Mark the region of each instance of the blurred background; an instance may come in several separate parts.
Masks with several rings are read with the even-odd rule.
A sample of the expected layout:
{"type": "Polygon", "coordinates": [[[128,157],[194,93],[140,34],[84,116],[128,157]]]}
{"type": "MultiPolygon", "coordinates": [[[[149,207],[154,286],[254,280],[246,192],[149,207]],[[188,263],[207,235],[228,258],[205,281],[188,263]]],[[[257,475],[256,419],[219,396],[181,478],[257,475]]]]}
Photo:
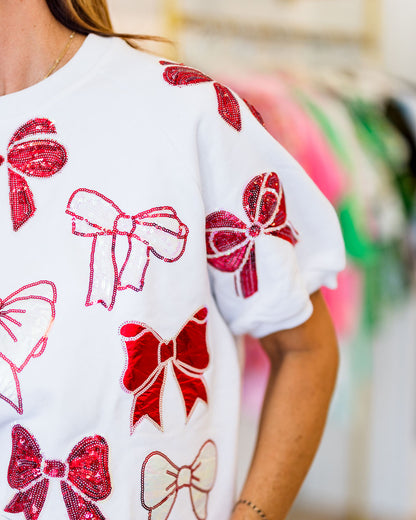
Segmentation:
{"type": "MultiPolygon", "coordinates": [[[[116,30],[167,36],[175,45],[151,44],[149,48],[166,57],[201,69],[227,84],[256,107],[264,119],[266,128],[293,154],[338,210],[348,253],[348,268],[339,278],[339,289],[325,294],[339,334],[342,363],[338,383],[322,445],[289,520],[416,520],[416,297],[415,283],[416,217],[416,0],[109,0],[116,30]]],[[[247,339],[241,450],[241,481],[249,462],[268,366],[257,344],[247,339]]]]}

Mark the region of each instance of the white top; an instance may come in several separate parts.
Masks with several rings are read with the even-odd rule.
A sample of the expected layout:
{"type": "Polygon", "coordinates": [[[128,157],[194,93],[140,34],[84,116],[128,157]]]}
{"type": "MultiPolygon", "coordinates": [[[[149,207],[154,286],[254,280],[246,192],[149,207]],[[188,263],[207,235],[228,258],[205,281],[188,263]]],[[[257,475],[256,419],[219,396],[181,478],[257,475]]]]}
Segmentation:
{"type": "Polygon", "coordinates": [[[0,234],[2,238],[0,308],[0,516],[7,519],[52,520],[60,519],[159,520],[228,520],[233,501],[240,391],[240,369],[234,335],[249,333],[258,337],[303,323],[312,313],[308,294],[323,285],[336,286],[336,273],[345,265],[343,244],[335,212],[299,166],[264,129],[246,104],[225,87],[198,72],[131,49],[123,41],[90,35],[74,58],[51,77],[30,88],[0,98],[0,234]]]}

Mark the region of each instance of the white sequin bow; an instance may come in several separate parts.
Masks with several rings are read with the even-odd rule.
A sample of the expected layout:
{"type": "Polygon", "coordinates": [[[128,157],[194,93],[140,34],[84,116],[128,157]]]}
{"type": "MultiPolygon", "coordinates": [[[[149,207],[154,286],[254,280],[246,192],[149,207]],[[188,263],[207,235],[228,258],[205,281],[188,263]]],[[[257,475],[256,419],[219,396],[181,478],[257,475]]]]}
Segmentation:
{"type": "Polygon", "coordinates": [[[175,503],[179,490],[185,488],[189,489],[192,510],[198,520],[205,520],[207,516],[207,506],[209,494],[215,482],[217,451],[214,442],[209,439],[202,447],[194,461],[190,466],[177,467],[167,456],[160,452],[153,452],[146,459],[142,468],[142,506],[149,511],[149,520],[166,520],[169,516],[175,503]]]}
{"type": "Polygon", "coordinates": [[[185,249],[188,232],[187,226],[181,221],[172,207],[164,206],[150,209],[132,216],[126,214],[108,198],[94,190],[80,189],[73,193],[69,201],[66,213],[72,216],[72,231],[74,235],[93,238],[90,262],[89,286],[86,304],[87,306],[100,303],[110,310],[114,307],[117,291],[128,289],[140,292],[143,288],[146,273],[150,260],[150,253],[166,262],[174,262],[181,257],[185,249]]]}

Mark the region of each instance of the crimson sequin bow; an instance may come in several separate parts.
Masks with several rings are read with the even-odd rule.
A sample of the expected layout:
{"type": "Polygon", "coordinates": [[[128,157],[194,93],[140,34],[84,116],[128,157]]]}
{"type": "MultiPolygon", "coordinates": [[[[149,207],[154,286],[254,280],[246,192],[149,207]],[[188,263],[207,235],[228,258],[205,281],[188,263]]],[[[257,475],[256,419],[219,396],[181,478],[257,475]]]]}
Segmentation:
{"type": "Polygon", "coordinates": [[[98,436],[86,437],[75,446],[68,457],[65,463],[55,460],[45,460],[42,455],[38,444],[34,437],[24,428],[20,425],[15,425],[12,431],[13,448],[8,470],[8,481],[11,488],[19,490],[4,510],[9,513],[24,513],[26,520],[37,520],[43,508],[47,496],[50,478],[59,478],[63,498],[70,520],[105,520],[98,507],[92,502],[103,500],[108,497],[111,491],[111,483],[108,468],[108,446],[104,438],[98,436]]]}
{"type": "Polygon", "coordinates": [[[236,130],[241,132],[242,124],[240,106],[236,98],[229,88],[217,82],[214,82],[213,79],[196,69],[166,61],[160,61],[160,64],[169,66],[165,70],[163,76],[166,82],[172,85],[181,87],[182,86],[204,83],[212,83],[216,92],[218,105],[218,111],[223,120],[236,130]]]}
{"type": "Polygon", "coordinates": [[[160,452],[153,452],[146,459],[142,467],[142,506],[149,511],[148,520],[167,520],[173,508],[179,491],[188,488],[193,512],[198,520],[205,520],[207,516],[207,507],[209,494],[214,485],[216,475],[217,455],[216,445],[209,439],[202,447],[191,465],[179,467],[172,462],[166,455],[160,452]]]}
{"type": "Polygon", "coordinates": [[[167,373],[168,364],[171,363],[183,398],[187,417],[191,415],[198,399],[208,403],[206,384],[202,376],[209,363],[209,355],[206,342],[207,309],[203,308],[193,316],[176,336],[168,341],[164,341],[154,330],[144,324],[133,322],[123,325],[120,330],[126,346],[128,360],[122,383],[125,389],[134,394],[134,398],[131,416],[131,430],[146,416],[160,428],[162,427],[161,414],[162,393],[167,373]]]}
{"type": "MultiPolygon", "coordinates": [[[[9,197],[14,232],[18,230],[36,211],[33,195],[23,175],[31,177],[42,178],[51,177],[60,171],[67,162],[67,154],[65,148],[51,137],[57,134],[55,126],[50,120],[38,118],[29,121],[20,127],[13,135],[9,143],[7,153],[7,160],[10,192],[9,197]]],[[[4,161],[4,159],[0,154],[0,167],[4,161]]]]}
{"type": "Polygon", "coordinates": [[[258,283],[256,267],[255,240],[261,235],[269,235],[283,239],[294,245],[297,241],[297,233],[287,220],[285,198],[282,186],[276,173],[272,172],[259,175],[253,178],[246,187],[243,196],[243,206],[249,221],[248,225],[230,212],[223,210],[209,214],[206,220],[206,238],[208,263],[222,272],[235,272],[235,285],[237,293],[247,299],[258,291],[258,283]]]}

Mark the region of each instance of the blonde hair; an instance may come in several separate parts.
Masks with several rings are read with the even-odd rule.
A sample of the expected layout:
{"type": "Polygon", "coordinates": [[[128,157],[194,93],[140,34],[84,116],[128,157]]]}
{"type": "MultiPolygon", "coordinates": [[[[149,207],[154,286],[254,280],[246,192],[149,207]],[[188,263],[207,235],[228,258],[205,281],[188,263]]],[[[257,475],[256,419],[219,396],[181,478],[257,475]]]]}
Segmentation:
{"type": "Polygon", "coordinates": [[[102,36],[109,37],[116,36],[125,39],[132,47],[139,48],[137,40],[149,40],[169,43],[169,40],[161,37],[145,35],[124,33],[119,33],[114,30],[111,20],[108,7],[106,0],[45,0],[51,12],[57,21],[71,30],[81,34],[85,34],[94,33],[102,36]]]}

